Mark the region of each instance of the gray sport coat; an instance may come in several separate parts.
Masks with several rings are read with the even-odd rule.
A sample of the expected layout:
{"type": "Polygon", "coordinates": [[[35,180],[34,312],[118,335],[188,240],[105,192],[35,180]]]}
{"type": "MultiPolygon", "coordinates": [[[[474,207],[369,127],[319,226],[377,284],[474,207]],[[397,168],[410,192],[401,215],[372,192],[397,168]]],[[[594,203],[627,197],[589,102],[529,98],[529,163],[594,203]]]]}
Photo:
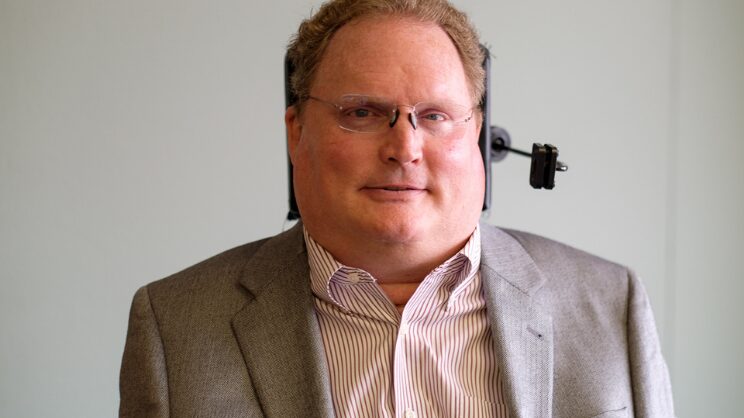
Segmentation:
{"type": "MultiPolygon", "coordinates": [[[[174,275],[138,289],[133,301],[120,378],[120,417],[333,417],[333,411],[327,367],[309,283],[309,268],[300,224],[285,233],[229,250],[174,275]]],[[[535,235],[500,229],[483,224],[481,228],[482,252],[480,272],[511,418],[673,417],[672,394],[667,370],[660,348],[651,308],[641,283],[629,269],[535,235]]]]}

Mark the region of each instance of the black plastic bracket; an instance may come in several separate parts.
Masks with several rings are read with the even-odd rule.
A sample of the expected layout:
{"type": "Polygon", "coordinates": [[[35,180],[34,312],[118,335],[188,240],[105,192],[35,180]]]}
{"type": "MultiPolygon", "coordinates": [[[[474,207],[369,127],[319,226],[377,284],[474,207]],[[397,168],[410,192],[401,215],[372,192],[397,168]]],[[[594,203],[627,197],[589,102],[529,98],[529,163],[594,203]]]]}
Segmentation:
{"type": "Polygon", "coordinates": [[[557,147],[549,144],[544,145],[537,143],[533,143],[532,154],[518,149],[511,148],[511,138],[506,130],[497,126],[491,126],[491,161],[499,161],[505,158],[508,152],[512,152],[524,156],[531,158],[530,185],[536,189],[553,189],[555,186],[555,172],[558,171],[564,172],[568,170],[568,166],[557,160],[559,152],[557,147]]]}
{"type": "Polygon", "coordinates": [[[556,169],[558,150],[555,146],[548,144],[543,145],[538,143],[533,143],[531,167],[530,172],[530,185],[537,190],[542,188],[549,189],[553,189],[555,185],[554,179],[556,169]]]}

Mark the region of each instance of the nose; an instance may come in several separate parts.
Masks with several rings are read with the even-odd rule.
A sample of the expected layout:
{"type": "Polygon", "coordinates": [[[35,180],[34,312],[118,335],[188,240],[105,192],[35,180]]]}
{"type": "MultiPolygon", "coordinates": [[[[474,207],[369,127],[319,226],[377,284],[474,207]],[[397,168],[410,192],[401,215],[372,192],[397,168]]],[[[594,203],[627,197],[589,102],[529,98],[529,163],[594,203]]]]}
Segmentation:
{"type": "Polygon", "coordinates": [[[391,124],[391,128],[383,134],[385,138],[381,145],[381,159],[386,162],[402,164],[416,163],[421,160],[423,153],[423,133],[421,129],[416,129],[416,119],[414,114],[402,105],[398,110],[400,113],[391,124]],[[404,116],[402,113],[408,113],[404,116]]]}

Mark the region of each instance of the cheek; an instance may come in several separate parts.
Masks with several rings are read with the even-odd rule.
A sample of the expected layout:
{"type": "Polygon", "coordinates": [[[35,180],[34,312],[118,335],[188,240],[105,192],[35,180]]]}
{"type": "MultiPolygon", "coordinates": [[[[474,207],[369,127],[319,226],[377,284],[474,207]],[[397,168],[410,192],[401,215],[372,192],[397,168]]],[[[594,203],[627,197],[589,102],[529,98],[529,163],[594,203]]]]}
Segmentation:
{"type": "Polygon", "coordinates": [[[456,201],[458,206],[466,207],[475,206],[481,207],[485,188],[485,172],[482,157],[477,142],[470,142],[466,144],[460,143],[451,143],[441,148],[439,152],[433,154],[430,160],[430,168],[443,187],[443,197],[456,201]]]}
{"type": "MultiPolygon", "coordinates": [[[[440,152],[436,153],[436,165],[439,170],[464,176],[470,179],[473,177],[483,177],[483,163],[481,154],[477,142],[471,142],[465,143],[459,142],[452,142],[443,147],[440,152]]],[[[463,177],[462,181],[466,181],[463,177]]]]}
{"type": "Polygon", "coordinates": [[[332,133],[315,132],[309,132],[298,147],[295,177],[297,182],[312,185],[316,192],[332,188],[339,183],[352,179],[355,169],[359,167],[361,160],[360,156],[354,155],[359,151],[345,138],[334,137],[332,133]]]}

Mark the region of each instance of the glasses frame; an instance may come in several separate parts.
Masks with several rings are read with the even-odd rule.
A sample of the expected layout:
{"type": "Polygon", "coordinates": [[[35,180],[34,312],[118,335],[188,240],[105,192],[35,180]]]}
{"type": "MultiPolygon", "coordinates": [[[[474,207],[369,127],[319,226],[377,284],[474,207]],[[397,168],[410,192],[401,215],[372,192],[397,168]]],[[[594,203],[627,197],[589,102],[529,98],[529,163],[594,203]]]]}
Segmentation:
{"type": "MultiPolygon", "coordinates": [[[[401,113],[400,108],[409,108],[408,119],[415,131],[419,126],[419,115],[416,109],[419,105],[431,103],[425,101],[419,102],[413,105],[393,103],[393,101],[378,97],[359,94],[344,94],[339,98],[353,98],[378,99],[379,103],[391,104],[392,106],[388,113],[388,121],[387,125],[392,129],[399,118],[401,113]]],[[[361,130],[348,127],[342,123],[342,112],[349,108],[336,102],[323,99],[312,95],[308,95],[305,100],[313,100],[332,107],[337,111],[336,117],[338,125],[341,129],[354,133],[371,134],[383,132],[385,123],[381,122],[371,130],[361,130]]],[[[468,107],[455,104],[456,106],[467,110],[468,115],[457,119],[450,119],[441,123],[448,122],[448,127],[463,125],[472,120],[477,106],[468,107]]],[[[452,133],[452,128],[448,129],[443,134],[436,131],[428,130],[424,128],[426,132],[434,136],[445,137],[452,133]]],[[[360,100],[360,102],[366,102],[370,100],[360,100]]]]}

